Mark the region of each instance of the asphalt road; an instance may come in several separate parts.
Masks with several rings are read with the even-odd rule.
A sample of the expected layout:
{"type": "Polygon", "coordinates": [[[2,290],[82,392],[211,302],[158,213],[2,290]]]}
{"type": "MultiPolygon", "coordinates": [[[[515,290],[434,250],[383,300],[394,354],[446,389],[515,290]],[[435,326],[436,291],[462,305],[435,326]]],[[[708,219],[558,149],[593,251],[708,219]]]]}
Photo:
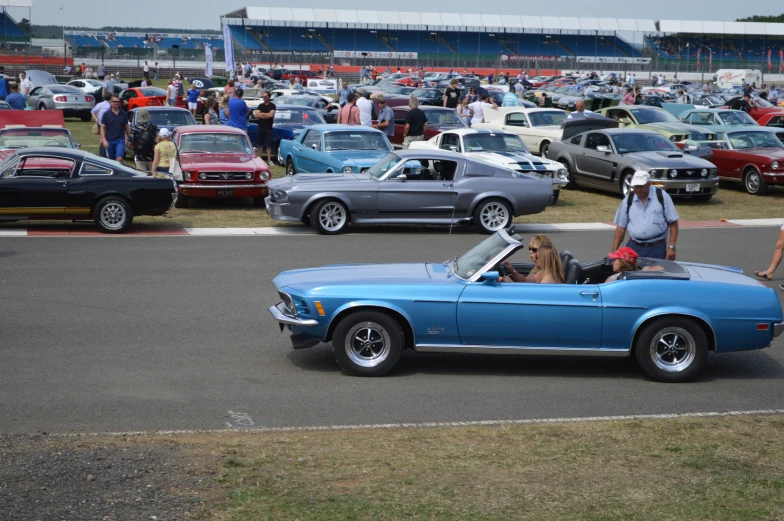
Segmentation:
{"type": "MultiPolygon", "coordinates": [[[[340,262],[438,261],[462,253],[484,237],[470,233],[376,231],[335,237],[307,236],[269,237],[166,237],[0,238],[0,433],[209,429],[238,425],[274,427],[445,421],[459,421],[743,410],[784,408],[784,338],[764,351],[711,356],[701,379],[690,384],[668,385],[647,380],[630,360],[604,359],[406,354],[395,374],[382,378],[355,378],[341,374],[327,345],[294,352],[266,309],[278,299],[270,280],[281,270],[340,262]]],[[[778,231],[774,228],[682,230],[678,253],[681,259],[741,266],[747,273],[767,266],[778,231]]],[[[612,232],[551,233],[557,247],[570,249],[581,261],[603,257],[611,246],[612,232]]]]}

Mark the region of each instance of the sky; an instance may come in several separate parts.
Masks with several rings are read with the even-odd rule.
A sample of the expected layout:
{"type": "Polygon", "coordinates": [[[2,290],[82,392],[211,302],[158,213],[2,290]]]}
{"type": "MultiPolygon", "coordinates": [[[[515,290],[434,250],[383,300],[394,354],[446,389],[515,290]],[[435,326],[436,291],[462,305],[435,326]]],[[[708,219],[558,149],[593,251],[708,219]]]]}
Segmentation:
{"type": "MultiPolygon", "coordinates": [[[[112,1],[103,3],[92,0],[34,0],[31,18],[32,24],[98,27],[109,25],[132,26],[141,28],[166,27],[189,29],[220,29],[220,15],[250,5],[262,5],[321,8],[415,11],[423,11],[422,0],[397,0],[393,3],[365,3],[361,5],[347,0],[336,0],[326,3],[322,0],[297,0],[293,3],[225,1],[169,2],[158,0],[134,0],[128,4],[131,8],[120,8],[121,3],[112,1]]],[[[729,21],[753,15],[778,15],[784,13],[784,2],[780,0],[756,0],[751,4],[719,0],[713,3],[697,2],[681,2],[676,9],[661,10],[664,3],[659,1],[641,2],[625,0],[600,0],[594,3],[583,0],[558,0],[558,10],[546,9],[547,2],[527,2],[523,12],[503,3],[488,6],[479,2],[463,0],[453,0],[447,3],[432,2],[424,10],[437,12],[447,7],[451,13],[459,7],[467,13],[487,12],[500,14],[509,13],[539,16],[577,16],[584,15],[620,18],[707,20],[729,21]]],[[[17,20],[28,16],[28,9],[10,8],[9,13],[17,20]]]]}

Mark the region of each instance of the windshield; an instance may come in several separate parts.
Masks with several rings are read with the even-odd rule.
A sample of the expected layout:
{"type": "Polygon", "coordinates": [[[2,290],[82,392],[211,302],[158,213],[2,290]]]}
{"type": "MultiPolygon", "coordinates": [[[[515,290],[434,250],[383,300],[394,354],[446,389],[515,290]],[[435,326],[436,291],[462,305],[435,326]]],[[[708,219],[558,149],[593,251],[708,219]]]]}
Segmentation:
{"type": "Polygon", "coordinates": [[[170,127],[188,125],[196,125],[197,123],[194,116],[189,112],[185,110],[149,110],[150,122],[157,126],[170,127]]]}
{"type": "Polygon", "coordinates": [[[449,125],[460,126],[462,127],[466,125],[457,114],[455,110],[449,109],[447,110],[429,110],[425,111],[429,128],[437,128],[449,125]]]}
{"type": "Polygon", "coordinates": [[[382,177],[396,165],[401,161],[401,158],[397,155],[393,153],[389,153],[369,169],[366,172],[378,179],[382,177]]]}
{"type": "Polygon", "coordinates": [[[20,129],[7,129],[0,131],[0,147],[6,149],[15,149],[29,147],[40,147],[45,146],[49,147],[74,148],[68,131],[64,129],[20,129]]]}
{"type": "Polygon", "coordinates": [[[410,93],[418,98],[434,98],[444,96],[441,92],[435,89],[417,89],[410,93]]]}
{"type": "Polygon", "coordinates": [[[773,133],[765,131],[748,131],[744,132],[735,132],[726,134],[729,140],[732,145],[733,149],[737,150],[757,148],[777,148],[782,149],[784,146],[776,137],[773,133]]]}
{"type": "Polygon", "coordinates": [[[383,133],[358,130],[354,131],[330,131],[325,134],[325,151],[336,150],[366,150],[391,151],[392,149],[383,133]]]}
{"type": "Polygon", "coordinates": [[[179,142],[179,151],[182,153],[194,152],[203,153],[241,153],[252,154],[252,149],[250,143],[246,135],[215,133],[195,133],[182,135],[179,142]]]}
{"type": "Polygon", "coordinates": [[[142,88],[138,89],[144,97],[152,97],[157,96],[164,97],[168,94],[165,90],[158,88],[153,87],[149,88],[142,88]]]}
{"type": "Polygon", "coordinates": [[[68,94],[83,95],[84,93],[78,88],[73,86],[67,85],[60,85],[58,86],[52,86],[48,87],[51,92],[55,94],[68,94]]]}
{"type": "Polygon", "coordinates": [[[276,105],[288,105],[309,106],[313,106],[313,98],[293,97],[288,97],[282,96],[275,99],[276,105]]]}
{"type": "Polygon", "coordinates": [[[775,106],[771,103],[761,98],[755,98],[753,102],[758,108],[774,108],[775,106]]]}
{"type": "Polygon", "coordinates": [[[504,151],[513,152],[528,153],[527,149],[519,137],[515,135],[501,134],[486,134],[473,134],[464,136],[464,144],[466,152],[504,151]]]}
{"type": "Polygon", "coordinates": [[[295,109],[277,109],[273,120],[274,124],[292,124],[308,126],[320,124],[324,124],[325,122],[318,113],[317,111],[308,109],[299,110],[295,109]]]}
{"type": "Polygon", "coordinates": [[[487,264],[498,256],[510,245],[500,234],[496,233],[461,256],[452,262],[452,269],[457,276],[463,279],[468,279],[487,264]]]}
{"type": "Polygon", "coordinates": [[[647,109],[631,109],[631,112],[639,125],[660,122],[675,122],[680,123],[680,120],[663,110],[647,109]]]}
{"type": "Polygon", "coordinates": [[[725,111],[718,114],[724,124],[728,126],[753,125],[757,125],[755,120],[745,112],[741,111],[725,111]]]}
{"type": "Polygon", "coordinates": [[[263,92],[258,89],[244,89],[243,92],[242,99],[251,99],[260,98],[262,93],[263,92]]]}
{"type": "Polygon", "coordinates": [[[681,151],[667,139],[659,134],[625,133],[613,135],[612,139],[619,154],[654,151],[675,152],[681,151]]]}
{"type": "Polygon", "coordinates": [[[533,112],[527,113],[533,127],[546,126],[561,126],[568,116],[566,112],[560,111],[543,111],[539,112],[533,112]]]}

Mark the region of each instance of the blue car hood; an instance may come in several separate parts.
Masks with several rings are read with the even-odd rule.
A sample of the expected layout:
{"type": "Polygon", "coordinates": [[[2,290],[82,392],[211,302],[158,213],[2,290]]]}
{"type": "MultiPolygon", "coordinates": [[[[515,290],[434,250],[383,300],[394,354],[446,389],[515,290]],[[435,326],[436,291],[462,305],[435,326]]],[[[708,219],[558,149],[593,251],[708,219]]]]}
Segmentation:
{"type": "Polygon", "coordinates": [[[327,151],[326,153],[335,160],[340,161],[346,164],[353,165],[370,167],[377,163],[379,159],[387,155],[390,151],[382,150],[337,150],[335,151],[327,151]]]}
{"type": "Polygon", "coordinates": [[[273,283],[277,288],[282,289],[288,286],[294,286],[300,289],[308,289],[322,285],[326,285],[346,283],[356,283],[364,280],[377,284],[383,279],[399,281],[403,280],[408,281],[429,280],[430,276],[425,263],[407,263],[405,264],[350,264],[328,265],[316,268],[301,269],[282,272],[273,279],[273,283]]]}

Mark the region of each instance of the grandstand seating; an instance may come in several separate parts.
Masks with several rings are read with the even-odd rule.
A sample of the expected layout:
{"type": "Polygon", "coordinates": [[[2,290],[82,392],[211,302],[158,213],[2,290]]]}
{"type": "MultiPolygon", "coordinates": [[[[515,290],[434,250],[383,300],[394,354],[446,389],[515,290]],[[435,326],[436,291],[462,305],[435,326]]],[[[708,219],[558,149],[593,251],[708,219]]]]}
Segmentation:
{"type": "Polygon", "coordinates": [[[0,38],[5,39],[17,40],[29,38],[29,37],[16,23],[5,11],[0,11],[0,38]]]}
{"type": "Polygon", "coordinates": [[[646,37],[646,42],[656,56],[661,59],[696,59],[697,50],[701,50],[701,57],[706,60],[712,50],[714,60],[719,59],[762,61],[767,60],[767,49],[771,49],[771,59],[777,62],[779,49],[784,48],[784,40],[778,39],[746,38],[741,37],[733,38],[722,38],[718,36],[698,37],[681,36],[653,37],[646,37]]]}
{"type": "MultiPolygon", "coordinates": [[[[74,47],[99,49],[104,44],[113,49],[153,49],[152,43],[145,43],[144,35],[128,36],[117,35],[112,39],[103,34],[92,35],[90,34],[73,34],[65,34],[74,47]]],[[[159,49],[171,49],[173,45],[178,45],[180,49],[187,50],[199,50],[203,48],[204,42],[209,42],[214,50],[221,50],[224,48],[222,36],[211,39],[207,38],[188,38],[184,44],[181,37],[168,37],[161,40],[157,45],[159,49]]]]}
{"type": "Polygon", "coordinates": [[[81,48],[99,48],[102,46],[102,42],[95,37],[91,35],[73,34],[66,34],[67,39],[69,39],[74,47],[81,48]]]}
{"type": "Polygon", "coordinates": [[[249,32],[250,30],[242,26],[230,26],[230,30],[234,41],[244,49],[264,49],[249,32]]]}

